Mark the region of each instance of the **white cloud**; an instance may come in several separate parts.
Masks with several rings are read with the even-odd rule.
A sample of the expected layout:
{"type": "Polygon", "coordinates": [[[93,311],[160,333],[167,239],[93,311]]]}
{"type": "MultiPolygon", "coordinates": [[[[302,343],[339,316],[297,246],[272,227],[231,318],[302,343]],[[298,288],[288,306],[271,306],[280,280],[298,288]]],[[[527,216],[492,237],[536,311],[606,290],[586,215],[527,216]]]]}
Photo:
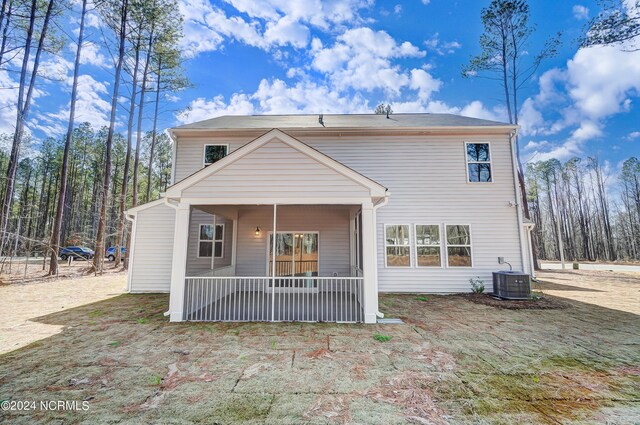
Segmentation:
{"type": "Polygon", "coordinates": [[[430,0],[421,0],[424,5],[428,5],[430,2],[430,0]]]}
{"type": "Polygon", "coordinates": [[[625,52],[614,46],[603,46],[578,50],[573,59],[568,62],[567,69],[570,96],[581,113],[593,119],[600,119],[623,111],[629,95],[640,95],[640,52],[625,52]]]}
{"type": "MultiPolygon", "coordinates": [[[[108,68],[112,66],[107,60],[104,54],[100,50],[100,46],[95,43],[91,42],[85,42],[82,47],[80,63],[92,65],[104,68],[108,68]]],[[[75,54],[76,50],[76,43],[70,44],[70,48],[75,54]]]]}
{"type": "Polygon", "coordinates": [[[450,41],[444,42],[440,40],[439,32],[435,34],[424,42],[425,46],[430,50],[436,53],[441,56],[456,53],[454,52],[462,47],[462,46],[459,42],[455,41],[450,41]]]}
{"type": "Polygon", "coordinates": [[[540,92],[536,95],[524,101],[521,111],[522,134],[532,136],[559,136],[564,135],[564,139],[533,154],[536,159],[555,157],[562,159],[581,154],[585,142],[602,137],[605,133],[606,120],[613,115],[627,112],[631,109],[632,99],[640,94],[640,52],[626,52],[615,46],[602,46],[583,49],[579,49],[567,63],[566,69],[555,68],[544,73],[539,80],[540,92]]]}
{"type": "Polygon", "coordinates": [[[402,5],[400,4],[396,4],[394,7],[394,13],[398,15],[400,15],[402,13],[403,9],[402,5]]]}
{"type": "Polygon", "coordinates": [[[310,36],[309,28],[291,19],[290,17],[286,16],[274,23],[267,24],[267,28],[264,34],[265,40],[271,44],[282,45],[290,44],[297,48],[303,48],[307,46],[310,36]]]}
{"type": "Polygon", "coordinates": [[[366,27],[347,30],[337,38],[335,44],[331,47],[322,48],[312,51],[312,68],[326,74],[333,86],[340,90],[351,89],[371,91],[378,89],[390,94],[399,95],[402,88],[408,87],[411,83],[411,74],[403,69],[398,65],[394,65],[392,61],[399,58],[424,57],[425,53],[409,42],[397,43],[390,35],[383,31],[375,31],[366,27]]]}
{"type": "Polygon", "coordinates": [[[273,114],[302,113],[364,113],[373,111],[367,101],[358,94],[351,96],[343,95],[324,86],[307,81],[300,81],[291,86],[279,79],[263,79],[260,83],[256,92],[250,95],[239,93],[233,94],[227,103],[223,96],[217,96],[210,100],[199,98],[190,103],[189,110],[181,113],[176,116],[179,123],[187,123],[211,118],[222,115],[273,114]]]}
{"type": "Polygon", "coordinates": [[[311,33],[310,26],[326,31],[348,24],[363,22],[357,11],[373,6],[373,0],[332,0],[328,1],[314,0],[266,0],[258,2],[251,0],[224,0],[236,10],[228,13],[213,4],[208,0],[180,0],[179,8],[184,17],[183,37],[182,44],[186,56],[193,57],[202,52],[220,50],[229,41],[235,41],[266,50],[279,46],[291,45],[297,48],[306,48],[311,33]]]}
{"type": "Polygon", "coordinates": [[[588,20],[589,18],[589,8],[586,7],[582,5],[574,5],[572,9],[573,15],[575,19],[580,20],[588,20]]]}
{"type": "Polygon", "coordinates": [[[438,91],[442,85],[441,81],[436,79],[428,73],[422,69],[411,69],[411,75],[410,88],[418,91],[418,95],[421,100],[425,100],[430,98],[432,93],[438,91]]]}
{"type": "Polygon", "coordinates": [[[640,131],[634,131],[630,133],[629,134],[627,137],[628,140],[634,140],[640,138],[640,131]]]}

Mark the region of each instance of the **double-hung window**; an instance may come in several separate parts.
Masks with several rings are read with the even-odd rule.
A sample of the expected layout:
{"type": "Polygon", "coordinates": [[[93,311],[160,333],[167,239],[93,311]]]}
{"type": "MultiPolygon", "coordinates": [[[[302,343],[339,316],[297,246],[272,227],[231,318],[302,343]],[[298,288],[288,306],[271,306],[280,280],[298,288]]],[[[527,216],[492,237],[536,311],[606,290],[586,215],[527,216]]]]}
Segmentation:
{"type": "Polygon", "coordinates": [[[213,230],[213,224],[200,224],[199,230],[198,249],[198,257],[201,258],[211,257],[215,247],[215,258],[222,258],[224,254],[223,250],[224,230],[224,224],[217,224],[215,234],[213,230]]]}
{"type": "Polygon", "coordinates": [[[492,182],[492,169],[490,149],[490,143],[470,143],[465,143],[468,181],[473,183],[478,182],[492,182]]]}
{"type": "Polygon", "coordinates": [[[411,267],[410,229],[409,225],[386,225],[385,227],[386,267],[411,267]]]}
{"type": "Polygon", "coordinates": [[[445,225],[446,237],[447,259],[447,267],[472,267],[471,238],[470,229],[470,225],[445,225]]]}
{"type": "Polygon", "coordinates": [[[205,167],[214,163],[226,156],[228,153],[228,145],[214,145],[210,144],[204,146],[204,156],[203,163],[204,167],[205,167]]]}
{"type": "Polygon", "coordinates": [[[416,261],[418,267],[441,267],[441,250],[440,229],[440,225],[421,225],[415,224],[415,231],[416,261]]]}

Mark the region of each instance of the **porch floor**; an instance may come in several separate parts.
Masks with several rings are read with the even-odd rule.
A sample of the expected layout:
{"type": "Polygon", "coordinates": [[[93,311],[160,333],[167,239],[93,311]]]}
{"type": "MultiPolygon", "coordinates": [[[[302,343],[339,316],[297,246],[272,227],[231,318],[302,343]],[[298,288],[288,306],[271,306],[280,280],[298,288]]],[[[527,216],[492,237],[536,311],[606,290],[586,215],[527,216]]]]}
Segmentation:
{"type": "Polygon", "coordinates": [[[204,306],[186,315],[185,319],[191,321],[291,321],[314,322],[363,322],[363,311],[362,306],[353,293],[317,292],[298,293],[294,292],[276,292],[274,297],[270,292],[250,292],[236,291],[222,298],[204,306]]]}

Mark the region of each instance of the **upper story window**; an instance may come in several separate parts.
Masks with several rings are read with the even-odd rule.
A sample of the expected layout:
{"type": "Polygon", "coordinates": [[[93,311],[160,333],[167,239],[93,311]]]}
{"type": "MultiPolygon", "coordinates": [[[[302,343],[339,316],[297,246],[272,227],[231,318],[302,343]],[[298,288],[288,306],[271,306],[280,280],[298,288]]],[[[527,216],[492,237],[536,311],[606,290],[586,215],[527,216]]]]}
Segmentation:
{"type": "Polygon", "coordinates": [[[465,143],[466,152],[467,172],[469,182],[492,182],[492,169],[490,149],[490,143],[465,143]]]}
{"type": "Polygon", "coordinates": [[[226,156],[228,153],[228,145],[204,145],[204,167],[205,167],[214,163],[226,156]]]}

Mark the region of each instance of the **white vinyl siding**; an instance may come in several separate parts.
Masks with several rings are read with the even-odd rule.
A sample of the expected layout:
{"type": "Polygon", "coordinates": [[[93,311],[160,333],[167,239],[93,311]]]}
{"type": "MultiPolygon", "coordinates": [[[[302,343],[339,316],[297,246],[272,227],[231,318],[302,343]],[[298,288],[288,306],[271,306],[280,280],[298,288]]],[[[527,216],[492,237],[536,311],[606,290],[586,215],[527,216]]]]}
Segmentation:
{"type": "MultiPolygon", "coordinates": [[[[205,223],[209,223],[213,224],[214,219],[214,215],[201,210],[195,206],[191,210],[189,232],[189,240],[187,256],[187,276],[193,276],[211,269],[211,257],[198,257],[198,251],[199,225],[205,223]]],[[[224,240],[223,257],[215,259],[214,269],[229,266],[231,263],[233,221],[221,216],[215,216],[216,224],[220,224],[224,225],[224,240]]]]}
{"type": "Polygon", "coordinates": [[[344,137],[338,140],[329,138],[299,138],[307,144],[388,188],[390,192],[389,204],[377,210],[378,284],[380,292],[424,292],[441,293],[470,292],[469,278],[479,276],[486,281],[492,281],[492,272],[503,268],[497,262],[497,256],[508,257],[516,271],[522,268],[516,208],[509,206],[508,201],[517,199],[514,186],[509,136],[505,134],[488,136],[448,135],[376,137],[344,137]],[[424,267],[385,268],[384,223],[461,223],[471,225],[473,234],[473,268],[424,267]],[[493,184],[467,184],[464,141],[484,143],[491,142],[493,184]]]}
{"type": "Polygon", "coordinates": [[[173,257],[173,242],[175,227],[175,210],[163,204],[161,204],[142,210],[137,213],[133,246],[134,248],[131,275],[130,292],[166,292],[170,291],[172,261],[173,257]]]}
{"type": "MultiPolygon", "coordinates": [[[[292,132],[293,137],[390,189],[389,203],[376,211],[378,264],[378,283],[380,292],[428,292],[441,293],[466,292],[470,290],[468,279],[479,276],[486,281],[491,281],[491,272],[503,268],[497,262],[497,256],[504,256],[517,271],[522,269],[517,213],[517,209],[509,206],[509,201],[516,201],[509,136],[505,134],[477,135],[464,134],[409,136],[342,136],[310,137],[292,132]],[[473,233],[473,268],[423,267],[385,268],[384,223],[403,223],[424,224],[461,223],[470,225],[473,233]],[[468,184],[465,143],[489,143],[493,182],[489,184],[468,184]]],[[[178,142],[176,164],[176,182],[202,168],[202,150],[205,143],[229,143],[229,153],[256,138],[247,136],[243,138],[181,137],[178,142]]],[[[263,221],[240,222],[238,236],[240,240],[242,231],[252,233],[243,241],[250,246],[255,243],[255,229],[258,224],[264,235],[271,227],[271,210],[266,208],[263,221]]],[[[252,178],[253,171],[248,162],[243,165],[244,171],[236,169],[235,176],[225,175],[218,185],[229,186],[229,180],[244,181],[252,178]]],[[[242,263],[250,255],[238,245],[238,268],[253,267],[242,263]]],[[[323,267],[327,265],[323,252],[332,249],[323,244],[320,254],[325,261],[323,267]]],[[[264,241],[260,246],[262,259],[267,248],[264,241]]],[[[230,187],[216,193],[223,195],[234,190],[230,187]]],[[[262,187],[255,186],[254,195],[262,193],[262,187]]],[[[255,272],[264,273],[262,261],[255,272]]],[[[266,162],[252,164],[260,170],[266,162]]],[[[445,250],[443,241],[442,261],[445,266],[445,250]]],[[[207,196],[207,189],[202,189],[201,196],[207,196]]],[[[291,173],[283,167],[282,175],[291,173]]],[[[441,239],[444,239],[444,230],[441,226],[441,239]]],[[[225,233],[231,234],[228,226],[225,233]]],[[[323,196],[315,193],[311,196],[323,196]]]]}
{"type": "Polygon", "coordinates": [[[243,145],[251,141],[251,139],[239,138],[231,138],[217,139],[209,137],[179,137],[175,151],[175,157],[174,184],[202,169],[204,165],[204,146],[214,144],[228,146],[227,154],[231,153],[243,145]]]}
{"type": "Polygon", "coordinates": [[[202,197],[206,198],[219,197],[229,198],[229,204],[233,204],[233,198],[256,198],[283,197],[294,198],[325,197],[361,198],[369,195],[368,189],[280,141],[276,139],[258,148],[201,181],[194,184],[183,191],[183,197],[195,198],[202,197]]]}

